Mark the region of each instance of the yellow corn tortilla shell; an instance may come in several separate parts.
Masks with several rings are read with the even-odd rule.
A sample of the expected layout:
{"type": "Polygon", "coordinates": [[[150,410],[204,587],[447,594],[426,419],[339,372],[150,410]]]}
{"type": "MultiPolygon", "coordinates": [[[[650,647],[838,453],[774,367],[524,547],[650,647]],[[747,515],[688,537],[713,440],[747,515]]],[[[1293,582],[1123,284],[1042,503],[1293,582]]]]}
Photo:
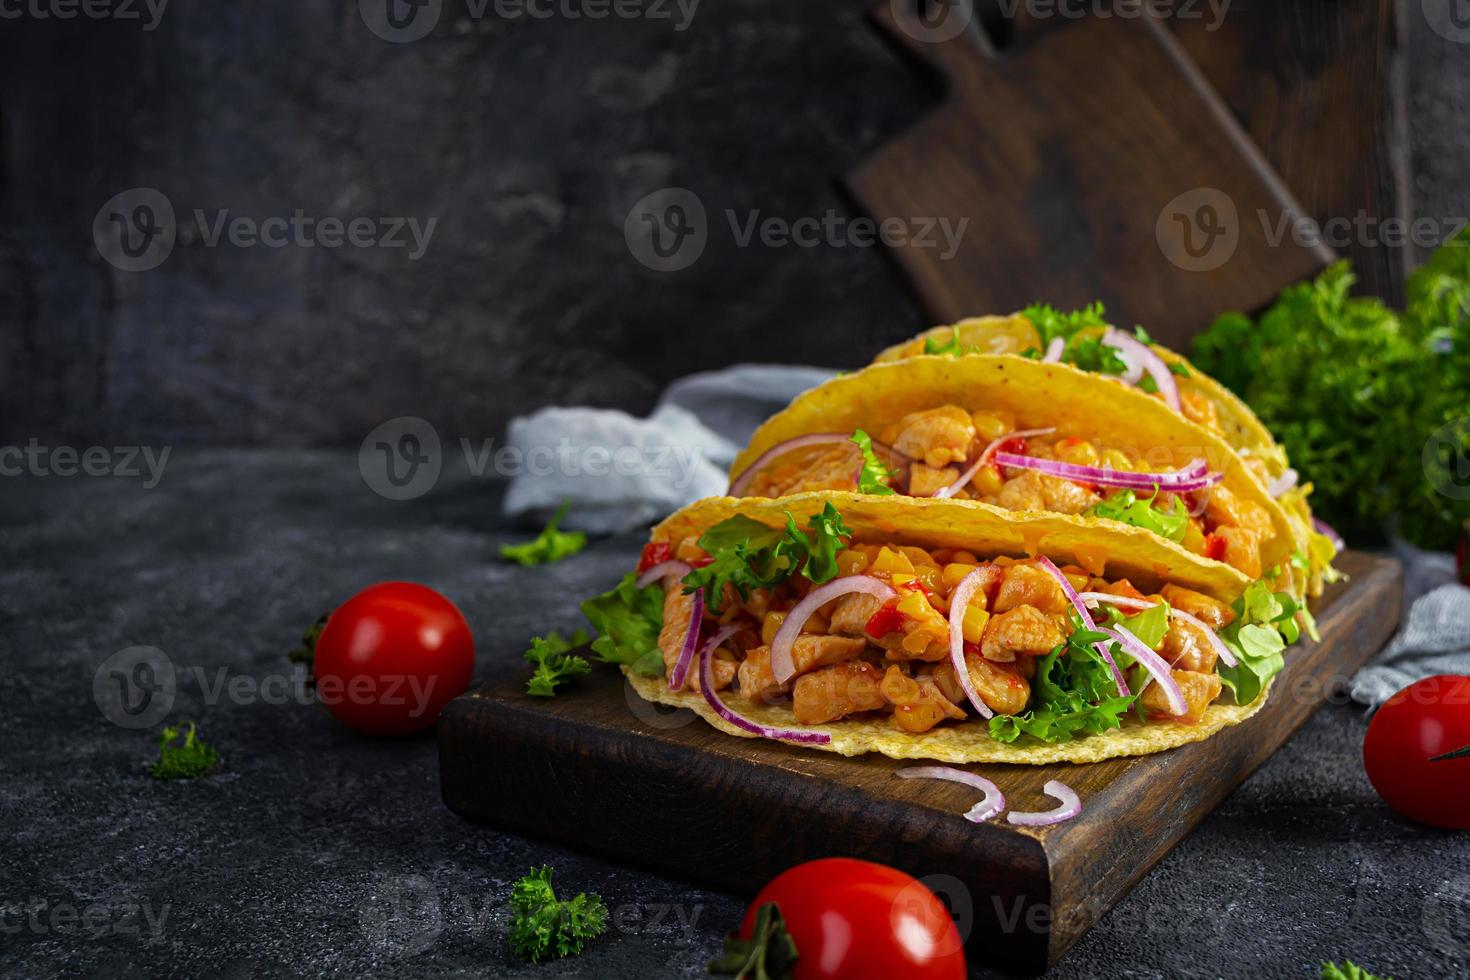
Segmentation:
{"type": "MultiPolygon", "coordinates": [[[[851,757],[873,752],[899,760],[924,759],[953,764],[1004,763],[1036,765],[1060,762],[1087,763],[1118,757],[1144,755],[1207,739],[1225,728],[1243,722],[1262,709],[1269,694],[1269,687],[1249,706],[1213,703],[1197,724],[1187,725],[1165,722],[1140,723],[1131,714],[1121,728],[1053,744],[1024,736],[1010,744],[991,739],[983,719],[943,725],[922,734],[904,732],[887,719],[846,719],[822,725],[798,726],[788,705],[755,704],[729,691],[720,692],[721,700],[736,713],[759,724],[827,734],[832,740],[824,745],[804,744],[800,747],[832,752],[851,757]]],[[[698,692],[669,690],[665,679],[638,676],[625,667],[624,672],[639,697],[654,703],[691,709],[715,728],[728,734],[749,738],[761,737],[734,726],[718,715],[698,692]]]]}
{"type": "Polygon", "coordinates": [[[987,559],[1004,555],[1019,558],[1043,554],[1060,564],[1074,564],[1113,580],[1125,577],[1147,592],[1169,581],[1230,603],[1244,591],[1250,579],[1231,566],[1199,556],[1146,530],[1119,523],[1048,512],[1016,513],[976,501],[930,499],[921,501],[899,496],[879,496],[837,491],[815,491],[779,498],[707,498],[684,507],[654,528],[651,539],[673,545],[737,514],[777,528],[785,527],[789,513],[801,528],[829,502],[839,511],[858,542],[915,545],[920,547],[965,549],[987,559]]]}
{"type": "MultiPolygon", "coordinates": [[[[1223,473],[1223,485],[1241,499],[1253,500],[1267,511],[1276,532],[1260,544],[1263,567],[1284,566],[1297,544],[1290,519],[1224,438],[1178,415],[1162,402],[1138,390],[1064,364],[1040,362],[1008,355],[917,356],[872,366],[829,381],[798,396],[788,407],[764,422],[732,467],[732,474],[740,474],[763,453],[785,440],[806,434],[864,429],[873,435],[912,412],[952,403],[971,411],[989,408],[1010,411],[1024,427],[1056,426],[1059,435],[1078,437],[1129,453],[1156,466],[1183,467],[1196,458],[1204,458],[1212,471],[1223,473]]],[[[902,497],[904,504],[916,510],[930,508],[936,500],[902,497]]],[[[1124,526],[1099,518],[1073,518],[1092,528],[1124,526]]]]}
{"type": "MultiPolygon", "coordinates": [[[[1288,465],[1285,453],[1256,415],[1238,396],[1196,367],[1180,354],[1158,344],[1150,347],[1167,365],[1183,365],[1190,373],[1175,379],[1181,393],[1195,393],[1215,403],[1224,438],[1235,449],[1245,451],[1264,460],[1272,479],[1284,472],[1288,465]]],[[[887,348],[876,357],[873,364],[888,363],[924,354],[926,343],[931,340],[947,344],[957,335],[962,349],[976,348],[983,354],[1021,354],[1024,350],[1042,348],[1040,336],[1027,318],[1018,313],[1007,316],[987,316],[967,318],[949,326],[936,326],[907,341],[887,348]]]]}

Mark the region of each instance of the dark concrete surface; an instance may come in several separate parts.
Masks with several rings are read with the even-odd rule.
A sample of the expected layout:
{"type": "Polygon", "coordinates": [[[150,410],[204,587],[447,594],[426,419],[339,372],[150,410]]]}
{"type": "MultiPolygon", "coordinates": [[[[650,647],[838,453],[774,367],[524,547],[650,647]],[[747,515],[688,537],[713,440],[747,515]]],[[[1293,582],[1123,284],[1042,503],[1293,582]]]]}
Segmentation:
{"type": "MultiPolygon", "coordinates": [[[[434,490],[413,502],[388,502],[368,490],[349,452],[176,451],[154,490],[131,478],[0,477],[0,976],[493,976],[619,978],[698,976],[744,908],[742,900],[460,821],[440,803],[433,737],[382,741],[353,736],[315,705],[207,697],[219,669],[255,682],[290,672],[284,654],[318,614],[372,581],[407,577],[440,588],[464,609],[479,641],[479,673],[517,659],[530,634],[578,625],[577,600],[611,582],[632,562],[638,540],[604,540],[560,566],[523,570],[496,562],[497,543],[526,535],[501,525],[498,484],[448,471],[434,490]],[[106,657],[135,644],[161,648],[181,673],[170,719],[195,718],[224,757],[220,773],[196,782],[157,783],[146,775],[154,733],[111,724],[93,697],[92,681],[106,657]],[[507,950],[505,900],[512,881],[541,861],[555,866],[559,887],[600,893],[622,922],[578,959],[520,966],[507,950]]],[[[1363,712],[1340,704],[1324,710],[1162,863],[1049,974],[1055,978],[1314,977],[1322,960],[1347,957],[1401,979],[1470,976],[1470,837],[1416,828],[1380,804],[1360,769],[1363,712]]]]}

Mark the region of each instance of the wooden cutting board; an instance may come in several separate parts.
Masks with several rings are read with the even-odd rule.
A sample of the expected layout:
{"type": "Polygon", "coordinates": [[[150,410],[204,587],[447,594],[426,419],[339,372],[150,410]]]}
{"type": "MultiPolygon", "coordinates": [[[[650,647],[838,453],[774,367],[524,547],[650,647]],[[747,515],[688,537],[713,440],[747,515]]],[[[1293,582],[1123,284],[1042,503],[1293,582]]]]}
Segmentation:
{"type": "Polygon", "coordinates": [[[1055,26],[1003,59],[992,52],[975,20],[958,35],[919,19],[913,2],[894,0],[875,7],[873,18],[899,45],[942,74],[947,94],[941,108],[877,151],[847,179],[862,206],[877,218],[969,220],[957,249],[929,247],[918,236],[891,251],[911,279],[929,319],[943,323],[974,314],[1012,311],[1039,300],[1068,308],[1102,299],[1116,323],[1144,323],[1160,341],[1179,348],[1224,309],[1253,310],[1334,260],[1330,248],[1303,246],[1288,233],[1273,243],[1284,217],[1305,213],[1170,32],[1150,18],[1092,17],[1055,26]]]}
{"type": "Polygon", "coordinates": [[[1238,784],[1290,736],[1334,688],[1383,645],[1399,621],[1401,570],[1396,562],[1349,551],[1339,563],[1352,578],[1333,587],[1314,605],[1323,639],[1294,647],[1264,709],[1249,721],[1200,742],[1155,755],[1082,765],[977,765],[972,769],[996,781],[1016,809],[1046,809],[1055,803],[1040,793],[1044,782],[1059,778],[1080,792],[1085,812],[1066,824],[1028,830],[997,821],[975,826],[960,816],[979,795],[954,784],[897,779],[893,771],[910,764],[875,756],[853,758],[719,733],[690,712],[649,706],[611,668],[602,668],[551,700],[525,695],[526,669],[515,670],[450,703],[439,724],[441,783],[446,805],[465,817],[746,895],[789,866],[823,856],[857,856],[902,868],[927,882],[954,910],[972,961],[1039,973],[1071,946],[1238,784]]]}

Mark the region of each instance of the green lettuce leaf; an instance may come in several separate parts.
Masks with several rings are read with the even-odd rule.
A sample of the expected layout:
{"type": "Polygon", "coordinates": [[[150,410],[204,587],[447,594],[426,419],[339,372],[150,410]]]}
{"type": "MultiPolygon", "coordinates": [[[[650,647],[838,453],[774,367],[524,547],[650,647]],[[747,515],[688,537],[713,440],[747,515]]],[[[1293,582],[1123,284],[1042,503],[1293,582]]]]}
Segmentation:
{"type": "Polygon", "coordinates": [[[863,429],[856,429],[849,440],[859,447],[863,457],[863,463],[858,480],[858,491],[865,494],[891,495],[895,492],[888,483],[898,471],[887,467],[879,460],[873,448],[871,438],[863,429]]]}
{"type": "Polygon", "coordinates": [[[1173,507],[1168,511],[1153,506],[1158,492],[1141,500],[1133,490],[1124,489],[1087,509],[1083,515],[1115,520],[1151,531],[1172,541],[1181,542],[1188,530],[1189,514],[1178,496],[1173,497],[1173,507]]]}
{"type": "Polygon", "coordinates": [[[591,643],[591,649],[603,662],[629,666],[642,676],[658,677],[663,675],[664,667],[657,643],[663,617],[664,590],[657,582],[640,589],[636,585],[636,574],[629,572],[611,591],[581,602],[581,610],[598,635],[591,643]]]}

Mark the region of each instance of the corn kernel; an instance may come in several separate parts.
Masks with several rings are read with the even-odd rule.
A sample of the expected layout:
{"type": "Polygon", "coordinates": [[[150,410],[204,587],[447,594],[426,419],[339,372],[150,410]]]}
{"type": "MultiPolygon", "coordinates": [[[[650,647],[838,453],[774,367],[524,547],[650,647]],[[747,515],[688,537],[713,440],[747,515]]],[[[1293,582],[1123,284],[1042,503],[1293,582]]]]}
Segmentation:
{"type": "Polygon", "coordinates": [[[1125,454],[1117,450],[1105,450],[1101,458],[1103,466],[1118,471],[1132,471],[1132,462],[1125,454]]]}
{"type": "Polygon", "coordinates": [[[942,572],[942,580],[947,590],[953,590],[969,574],[979,566],[972,564],[955,562],[945,566],[942,572]]]}
{"type": "Polygon", "coordinates": [[[914,573],[914,568],[907,556],[884,547],[879,551],[872,564],[872,572],[891,575],[895,573],[914,573]]]}
{"type": "Polygon", "coordinates": [[[1194,553],[1203,553],[1205,546],[1205,536],[1198,522],[1191,519],[1187,525],[1181,544],[1185,549],[1194,553]]]}
{"type": "Polygon", "coordinates": [[[836,560],[839,577],[862,574],[869,564],[869,557],[859,550],[851,549],[845,549],[837,554],[836,560]]]}
{"type": "Polygon", "coordinates": [[[776,634],[779,630],[787,615],[785,612],[773,611],[767,613],[762,622],[761,634],[763,644],[769,646],[773,641],[776,634]]]}
{"type": "Polygon", "coordinates": [[[1010,423],[999,415],[990,412],[978,411],[972,414],[972,422],[979,436],[988,442],[1001,437],[1012,430],[1010,423]]]}
{"type": "Polygon", "coordinates": [[[910,585],[917,580],[917,576],[907,573],[894,573],[891,577],[892,584],[896,587],[900,587],[910,585]]]}
{"type": "Polygon", "coordinates": [[[976,644],[981,643],[986,625],[990,616],[979,604],[972,604],[967,606],[963,617],[962,631],[965,641],[976,644]]]}
{"type": "Polygon", "coordinates": [[[999,469],[994,464],[983,466],[971,480],[971,484],[979,496],[994,496],[1000,493],[1004,484],[1004,480],[999,469]]]}
{"type": "Polygon", "coordinates": [[[1089,579],[1088,575],[1084,573],[1064,572],[1064,576],[1072,586],[1075,591],[1086,591],[1089,579]]]}
{"type": "Polygon", "coordinates": [[[931,635],[928,630],[916,629],[906,634],[901,645],[906,652],[917,655],[925,652],[931,641],[931,635]]]}
{"type": "Polygon", "coordinates": [[[966,550],[959,550],[955,552],[950,560],[955,563],[959,563],[975,565],[979,564],[979,559],[975,554],[966,550]]]}
{"type": "Polygon", "coordinates": [[[922,619],[933,615],[933,609],[922,593],[916,591],[907,593],[898,602],[896,608],[905,615],[914,619],[922,619]]]}
{"type": "Polygon", "coordinates": [[[1063,444],[1058,446],[1060,459],[1065,462],[1077,465],[1093,467],[1097,465],[1099,458],[1097,451],[1093,445],[1085,440],[1076,439],[1074,440],[1064,440],[1063,444]]]}

